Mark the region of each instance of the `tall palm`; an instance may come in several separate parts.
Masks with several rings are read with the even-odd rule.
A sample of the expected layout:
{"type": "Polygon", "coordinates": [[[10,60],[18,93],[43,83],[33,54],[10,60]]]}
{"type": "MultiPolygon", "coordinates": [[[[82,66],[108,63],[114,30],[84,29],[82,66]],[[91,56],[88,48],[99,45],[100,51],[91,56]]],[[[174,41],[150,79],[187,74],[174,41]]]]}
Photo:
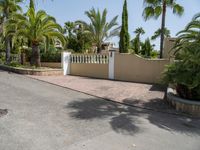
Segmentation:
{"type": "Polygon", "coordinates": [[[163,52],[164,34],[165,24],[166,18],[166,14],[167,8],[171,8],[172,9],[174,14],[176,14],[180,16],[183,14],[184,10],[184,8],[180,5],[176,3],[176,0],[144,0],[145,6],[145,8],[143,12],[143,16],[145,20],[152,18],[158,19],[157,18],[161,15],[162,15],[161,28],[160,48],[160,58],[162,58],[163,52]]]}
{"type": "Polygon", "coordinates": [[[34,8],[29,8],[29,9],[25,16],[20,14],[15,14],[13,18],[15,18],[15,20],[10,19],[7,23],[7,32],[9,33],[10,29],[11,31],[14,25],[16,29],[16,31],[14,35],[16,37],[24,37],[29,41],[31,42],[32,51],[31,64],[31,65],[35,65],[36,67],[40,67],[40,51],[39,46],[41,42],[45,42],[46,40],[59,39],[63,44],[65,43],[65,39],[62,33],[62,27],[58,24],[56,22],[55,18],[52,17],[46,14],[46,12],[41,10],[37,12],[36,12],[34,8]]]}
{"type": "Polygon", "coordinates": [[[137,49],[135,49],[136,53],[137,54],[138,54],[140,50],[141,44],[140,36],[144,34],[145,34],[145,32],[143,28],[141,27],[137,28],[134,32],[136,35],[136,40],[135,38],[136,46],[135,48],[137,49]]]}
{"type": "MultiPolygon", "coordinates": [[[[159,29],[155,31],[153,36],[151,38],[152,40],[156,40],[159,36],[160,37],[162,32],[160,28],[159,29]]],[[[169,31],[166,27],[164,30],[164,37],[170,37],[170,29],[169,31]]]]}
{"type": "Polygon", "coordinates": [[[141,27],[137,28],[134,32],[136,35],[137,36],[141,37],[139,36],[145,34],[145,32],[143,28],[141,27]]]}
{"type": "MultiPolygon", "coordinates": [[[[1,26],[6,22],[12,14],[13,13],[19,11],[17,10],[21,10],[21,7],[18,5],[23,1],[21,0],[0,0],[0,14],[2,18],[2,22],[3,24],[1,24],[1,26]]],[[[6,52],[6,62],[8,63],[10,62],[10,58],[11,44],[11,37],[6,35],[5,34],[5,38],[6,52]]]]}
{"type": "Polygon", "coordinates": [[[85,29],[86,32],[90,33],[92,41],[96,44],[97,48],[97,52],[100,53],[101,51],[101,47],[103,42],[114,36],[118,36],[119,34],[119,27],[115,28],[114,27],[118,25],[117,20],[118,16],[116,16],[109,22],[107,22],[107,11],[105,8],[102,14],[101,13],[98,9],[97,11],[93,8],[90,10],[85,12],[85,13],[90,20],[90,22],[89,24],[83,21],[77,21],[77,23],[79,23],[83,25],[85,29]]]}

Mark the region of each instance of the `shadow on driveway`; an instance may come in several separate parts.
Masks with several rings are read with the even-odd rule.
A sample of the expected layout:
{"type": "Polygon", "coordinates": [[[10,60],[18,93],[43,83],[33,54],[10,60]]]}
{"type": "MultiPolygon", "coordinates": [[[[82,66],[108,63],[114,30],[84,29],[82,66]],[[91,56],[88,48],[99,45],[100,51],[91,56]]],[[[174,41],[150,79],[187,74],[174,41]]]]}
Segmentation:
{"type": "Polygon", "coordinates": [[[150,89],[150,91],[156,91],[165,92],[167,89],[168,88],[164,85],[158,84],[153,84],[150,89]]]}
{"type": "MultiPolygon", "coordinates": [[[[66,108],[71,110],[70,116],[75,119],[92,121],[96,119],[109,119],[109,123],[114,131],[118,133],[133,135],[139,132],[140,132],[144,131],[140,127],[141,124],[146,122],[141,122],[141,118],[147,119],[148,122],[158,127],[159,128],[166,130],[170,132],[179,132],[190,135],[200,135],[200,119],[191,118],[183,116],[157,112],[144,109],[140,109],[135,107],[127,106],[112,102],[96,98],[92,98],[90,99],[84,99],[77,101],[71,102],[68,106],[67,104],[66,108]]],[[[158,101],[156,100],[152,100],[152,103],[154,104],[158,101]]],[[[151,104],[145,103],[147,104],[145,105],[153,105],[151,104]]]]}

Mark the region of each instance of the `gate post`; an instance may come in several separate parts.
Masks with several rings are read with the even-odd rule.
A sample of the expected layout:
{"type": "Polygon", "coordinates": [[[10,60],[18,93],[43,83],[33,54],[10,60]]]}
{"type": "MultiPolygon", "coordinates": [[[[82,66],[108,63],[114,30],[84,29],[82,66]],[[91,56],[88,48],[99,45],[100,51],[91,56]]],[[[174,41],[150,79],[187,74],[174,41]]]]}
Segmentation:
{"type": "Polygon", "coordinates": [[[64,75],[66,75],[70,74],[70,62],[71,64],[70,59],[71,52],[62,52],[62,58],[61,56],[62,60],[62,64],[61,62],[63,70],[64,71],[64,75]]]}
{"type": "Polygon", "coordinates": [[[114,70],[115,56],[115,50],[109,50],[109,77],[108,78],[112,80],[114,80],[114,70]]]}

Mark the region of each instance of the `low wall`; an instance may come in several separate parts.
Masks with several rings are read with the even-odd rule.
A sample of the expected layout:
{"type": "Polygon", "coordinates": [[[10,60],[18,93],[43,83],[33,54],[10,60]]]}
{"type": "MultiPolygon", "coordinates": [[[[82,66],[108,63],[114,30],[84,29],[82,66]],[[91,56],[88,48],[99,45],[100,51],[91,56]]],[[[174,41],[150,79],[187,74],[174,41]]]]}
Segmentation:
{"type": "Polygon", "coordinates": [[[61,63],[57,62],[41,62],[41,66],[43,67],[56,68],[61,68],[61,63]]]}
{"type": "Polygon", "coordinates": [[[200,117],[200,103],[199,101],[191,100],[183,99],[179,97],[175,94],[175,92],[172,88],[168,88],[167,91],[167,101],[178,111],[184,112],[192,115],[200,117]]]}
{"type": "Polygon", "coordinates": [[[11,67],[11,66],[0,65],[0,69],[3,70],[12,72],[25,75],[29,75],[44,76],[58,76],[63,75],[63,70],[61,69],[40,69],[42,70],[38,69],[34,69],[22,68],[11,67]]]}
{"type": "Polygon", "coordinates": [[[169,64],[169,60],[159,59],[145,59],[140,57],[140,56],[129,54],[116,54],[115,56],[114,73],[114,77],[116,80],[129,81],[135,82],[150,83],[159,83],[160,81],[162,72],[163,72],[166,65],[169,64]]]}
{"type": "Polygon", "coordinates": [[[87,77],[100,78],[107,79],[108,77],[108,64],[96,64],[90,63],[92,64],[88,63],[71,63],[70,66],[70,74],[72,75],[83,76],[87,77]]]}

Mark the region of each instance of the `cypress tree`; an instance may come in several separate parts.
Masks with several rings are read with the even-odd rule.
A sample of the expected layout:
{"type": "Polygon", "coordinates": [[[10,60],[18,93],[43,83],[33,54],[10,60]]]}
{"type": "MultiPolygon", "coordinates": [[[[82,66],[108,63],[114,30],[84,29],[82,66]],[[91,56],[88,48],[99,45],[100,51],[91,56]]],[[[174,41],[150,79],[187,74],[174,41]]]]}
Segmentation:
{"type": "Polygon", "coordinates": [[[128,15],[127,4],[127,0],[124,1],[122,16],[122,23],[120,35],[119,49],[120,53],[128,53],[129,44],[129,40],[130,36],[129,38],[128,27],[128,15]]]}
{"type": "Polygon", "coordinates": [[[29,7],[30,8],[31,8],[35,9],[35,5],[34,0],[30,0],[29,7]]]}

